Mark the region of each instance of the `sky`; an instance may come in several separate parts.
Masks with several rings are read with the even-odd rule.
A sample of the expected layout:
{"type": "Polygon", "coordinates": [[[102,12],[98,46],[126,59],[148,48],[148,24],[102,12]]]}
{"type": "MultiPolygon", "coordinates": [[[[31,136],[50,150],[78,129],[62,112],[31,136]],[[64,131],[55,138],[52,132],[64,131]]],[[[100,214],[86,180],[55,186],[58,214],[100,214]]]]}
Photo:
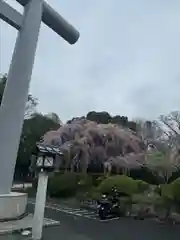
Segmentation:
{"type": "MultiPolygon", "coordinates": [[[[75,116],[81,116],[92,110],[99,111],[107,111],[113,115],[122,115],[127,116],[131,119],[138,118],[154,119],[161,114],[166,114],[171,111],[180,109],[180,6],[180,0],[75,0],[49,0],[50,5],[79,30],[80,34],[80,40],[74,45],[70,45],[50,29],[42,23],[41,28],[35,62],[29,91],[33,96],[37,97],[39,101],[38,110],[44,113],[55,112],[60,116],[61,120],[65,121],[75,116]]],[[[17,34],[16,30],[1,21],[0,24],[0,72],[4,73],[8,72],[10,62],[17,34]]],[[[7,0],[5,1],[22,13],[22,7],[14,0],[7,0]]]]}

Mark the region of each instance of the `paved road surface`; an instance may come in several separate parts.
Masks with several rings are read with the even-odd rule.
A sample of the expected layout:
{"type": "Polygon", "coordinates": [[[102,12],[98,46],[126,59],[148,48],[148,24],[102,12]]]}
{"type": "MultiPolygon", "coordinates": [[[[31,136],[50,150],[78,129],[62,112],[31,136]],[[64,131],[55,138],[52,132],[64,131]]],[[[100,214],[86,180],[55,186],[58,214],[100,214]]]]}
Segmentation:
{"type": "MultiPolygon", "coordinates": [[[[43,240],[108,240],[161,240],[180,240],[180,226],[165,225],[161,225],[157,223],[150,221],[139,221],[131,219],[126,218],[122,219],[103,222],[99,220],[96,213],[90,212],[86,210],[77,209],[73,209],[69,207],[62,206],[54,204],[51,204],[46,207],[45,216],[54,220],[60,221],[60,226],[44,228],[43,233],[44,237],[43,240]]],[[[22,237],[19,235],[7,235],[5,236],[0,236],[0,240],[29,240],[29,238],[22,237]]],[[[33,212],[34,204],[28,204],[28,211],[33,212]]]]}
{"type": "MultiPolygon", "coordinates": [[[[71,210],[67,209],[63,211],[63,207],[57,206],[48,206],[45,212],[45,216],[52,219],[60,221],[60,227],[50,227],[44,230],[44,240],[73,240],[71,239],[78,240],[121,240],[161,240],[180,240],[180,226],[164,225],[159,224],[151,221],[139,221],[131,219],[126,218],[107,222],[100,222],[95,216],[91,217],[85,217],[89,214],[84,214],[83,212],[79,212],[78,216],[76,210],[71,209],[71,210]]],[[[33,205],[29,205],[29,211],[32,211],[33,205]]]]}
{"type": "MultiPolygon", "coordinates": [[[[81,208],[76,206],[77,207],[71,207],[61,203],[62,204],[48,203],[46,205],[46,209],[50,209],[60,212],[67,213],[69,215],[91,219],[95,220],[100,221],[100,220],[96,211],[94,210],[89,210],[81,208]]],[[[29,200],[29,203],[35,204],[35,201],[29,200]]]]}

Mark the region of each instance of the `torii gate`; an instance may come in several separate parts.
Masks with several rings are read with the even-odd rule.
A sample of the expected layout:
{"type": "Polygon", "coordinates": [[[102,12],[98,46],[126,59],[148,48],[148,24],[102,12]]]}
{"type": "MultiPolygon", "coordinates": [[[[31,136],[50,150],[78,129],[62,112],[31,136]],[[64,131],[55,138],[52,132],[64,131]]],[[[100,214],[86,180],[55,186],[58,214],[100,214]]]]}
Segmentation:
{"type": "Polygon", "coordinates": [[[15,0],[24,7],[24,14],[22,15],[2,0],[0,0],[0,18],[19,31],[16,42],[9,71],[6,85],[0,109],[0,195],[9,194],[11,191],[15,166],[24,117],[24,113],[28,95],[29,85],[31,78],[37,43],[38,39],[41,22],[42,21],[70,44],[74,44],[79,38],[79,32],[75,29],[44,1],[42,0],[15,0]]]}

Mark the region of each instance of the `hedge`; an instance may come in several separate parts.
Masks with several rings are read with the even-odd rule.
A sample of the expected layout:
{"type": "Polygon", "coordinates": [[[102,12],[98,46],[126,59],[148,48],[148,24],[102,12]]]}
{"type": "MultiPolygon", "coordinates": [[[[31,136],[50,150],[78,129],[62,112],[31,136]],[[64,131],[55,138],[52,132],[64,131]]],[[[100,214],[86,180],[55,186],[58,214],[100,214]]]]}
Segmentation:
{"type": "Polygon", "coordinates": [[[112,176],[107,178],[103,181],[100,184],[98,188],[101,193],[109,194],[114,186],[115,187],[116,187],[118,191],[122,192],[128,195],[131,195],[137,192],[138,192],[138,182],[131,178],[127,176],[123,175],[115,175],[117,176],[112,176]]]}
{"type": "Polygon", "coordinates": [[[82,174],[73,173],[67,172],[68,173],[61,174],[57,174],[50,178],[48,186],[48,194],[52,197],[64,198],[74,196],[80,191],[86,191],[92,187],[92,179],[90,176],[82,174]]]}

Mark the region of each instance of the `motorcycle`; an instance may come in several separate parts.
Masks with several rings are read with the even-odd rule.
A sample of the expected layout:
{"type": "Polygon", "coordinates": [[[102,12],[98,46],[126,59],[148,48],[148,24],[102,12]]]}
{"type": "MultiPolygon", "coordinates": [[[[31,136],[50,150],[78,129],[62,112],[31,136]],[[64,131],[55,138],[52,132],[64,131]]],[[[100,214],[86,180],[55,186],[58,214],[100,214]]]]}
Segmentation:
{"type": "Polygon", "coordinates": [[[114,202],[112,200],[108,199],[109,198],[105,195],[104,194],[102,198],[99,202],[99,205],[98,210],[99,218],[102,220],[104,220],[110,217],[120,217],[121,213],[120,214],[120,209],[118,201],[114,202]]]}

